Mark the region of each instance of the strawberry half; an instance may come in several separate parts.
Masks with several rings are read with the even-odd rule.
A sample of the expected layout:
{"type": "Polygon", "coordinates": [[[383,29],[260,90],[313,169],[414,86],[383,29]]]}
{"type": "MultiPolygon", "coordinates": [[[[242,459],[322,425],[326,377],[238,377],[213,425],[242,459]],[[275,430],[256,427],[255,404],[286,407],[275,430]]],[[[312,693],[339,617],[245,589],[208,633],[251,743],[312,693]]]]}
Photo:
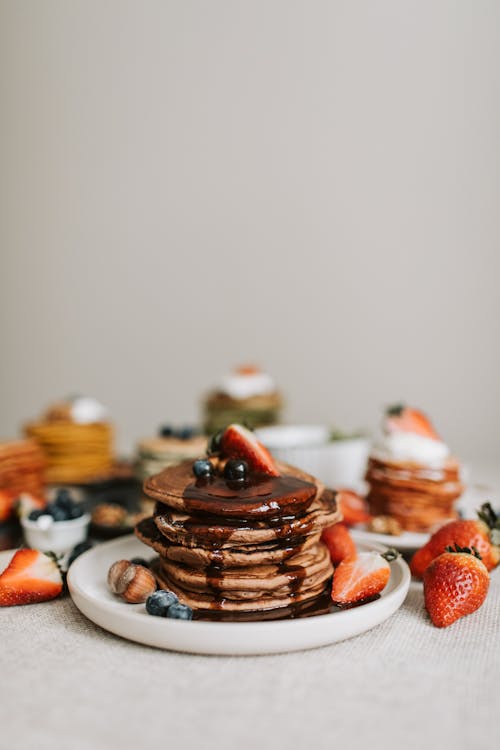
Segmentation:
{"type": "Polygon", "coordinates": [[[64,587],[61,572],[54,557],[33,549],[21,549],[15,553],[9,565],[0,576],[0,606],[8,606],[28,604],[50,600],[58,596],[64,587]]]}
{"type": "Polygon", "coordinates": [[[477,610],[483,603],[486,597],[489,586],[489,573],[475,550],[460,547],[455,544],[455,548],[449,547],[447,551],[437,557],[426,570],[423,578],[425,606],[433,623],[437,627],[447,627],[460,618],[477,610]]]}
{"type": "Polygon", "coordinates": [[[388,433],[399,432],[411,433],[437,440],[440,439],[430,421],[424,413],[416,409],[400,404],[388,408],[386,412],[385,423],[385,428],[388,433]]]}
{"type": "Polygon", "coordinates": [[[355,543],[346,527],[343,523],[336,523],[336,524],[323,530],[321,538],[328,548],[331,560],[334,566],[339,565],[344,559],[353,558],[357,556],[357,551],[355,543]]]}
{"type": "Polygon", "coordinates": [[[342,521],[349,526],[360,523],[366,523],[372,520],[372,516],[369,512],[368,505],[365,499],[355,492],[347,489],[339,489],[337,493],[337,501],[343,516],[342,521]]]}
{"type": "Polygon", "coordinates": [[[225,430],[222,435],[220,445],[221,452],[224,457],[241,459],[247,461],[251,470],[255,472],[275,477],[280,476],[274,460],[269,451],[259,442],[251,431],[244,427],[238,424],[231,424],[225,430]]]}
{"type": "Polygon", "coordinates": [[[444,552],[448,546],[458,545],[464,548],[475,548],[480,555],[483,563],[487,570],[491,570],[500,563],[500,519],[494,511],[489,503],[484,503],[478,513],[479,519],[461,519],[447,523],[435,532],[424,546],[415,552],[410,564],[412,575],[418,578],[422,578],[424,572],[433,560],[444,552]]]}
{"type": "Polygon", "coordinates": [[[370,552],[362,552],[355,559],[347,558],[340,563],[334,572],[331,597],[334,604],[343,607],[348,607],[365,603],[377,598],[388,582],[391,574],[389,562],[395,559],[400,554],[393,550],[388,550],[384,553],[370,552]]]}

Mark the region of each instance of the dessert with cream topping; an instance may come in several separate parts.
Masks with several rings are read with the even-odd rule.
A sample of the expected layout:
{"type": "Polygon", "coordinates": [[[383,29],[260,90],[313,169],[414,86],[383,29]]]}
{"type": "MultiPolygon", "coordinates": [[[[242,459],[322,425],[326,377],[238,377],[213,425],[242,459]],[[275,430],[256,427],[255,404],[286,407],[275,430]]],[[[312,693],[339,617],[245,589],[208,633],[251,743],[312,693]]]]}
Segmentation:
{"type": "Polygon", "coordinates": [[[49,483],[79,483],[106,476],[110,472],[113,461],[112,428],[107,420],[108,413],[105,407],[93,398],[78,396],[52,405],[43,415],[40,420],[29,423],[25,428],[26,435],[36,441],[44,453],[47,461],[47,471],[46,478],[49,483]]]}
{"type": "Polygon", "coordinates": [[[160,588],[174,592],[182,603],[192,608],[196,618],[214,615],[244,616],[253,619],[272,615],[289,616],[292,608],[312,604],[327,591],[333,570],[328,550],[321,540],[322,530],[340,520],[334,493],[306,473],[285,464],[277,463],[251,432],[233,423],[211,441],[207,458],[184,462],[164,470],[144,483],[144,493],[156,502],[153,515],[137,524],[136,536],[159,553],[159,561],[155,571],[160,588]]]}
{"type": "Polygon", "coordinates": [[[443,442],[426,416],[418,410],[402,405],[398,405],[387,409],[384,424],[384,437],[371,453],[365,478],[370,487],[367,499],[371,513],[375,516],[382,516],[394,519],[403,530],[425,532],[455,518],[454,504],[464,490],[460,478],[460,466],[456,458],[451,456],[448,446],[443,442]]]}
{"type": "Polygon", "coordinates": [[[239,422],[253,428],[274,424],[279,421],[280,414],[282,407],[282,398],[272,377],[258,368],[250,365],[240,367],[233,372],[223,377],[217,389],[208,395],[204,404],[204,424],[206,433],[211,434],[233,422],[239,422]]]}

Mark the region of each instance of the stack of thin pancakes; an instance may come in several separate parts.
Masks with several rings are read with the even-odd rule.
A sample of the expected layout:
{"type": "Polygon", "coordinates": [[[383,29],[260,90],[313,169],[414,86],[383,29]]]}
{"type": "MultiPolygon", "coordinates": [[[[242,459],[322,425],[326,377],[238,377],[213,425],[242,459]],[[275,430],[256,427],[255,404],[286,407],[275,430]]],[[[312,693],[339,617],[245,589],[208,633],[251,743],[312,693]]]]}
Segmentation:
{"type": "Polygon", "coordinates": [[[33,440],[16,440],[0,443],[0,489],[8,491],[13,498],[24,492],[29,493],[39,498],[43,498],[45,479],[44,475],[46,464],[42,451],[33,440]]]}
{"type": "Polygon", "coordinates": [[[208,480],[194,480],[191,461],[169,468],[145,482],[144,493],[157,502],[153,516],[140,522],[136,528],[136,536],[160,554],[156,573],[160,587],[175,591],[182,602],[199,611],[217,611],[230,614],[265,612],[313,600],[323,594],[333,572],[328,550],[320,540],[322,529],[341,520],[334,494],[308,475],[290,466],[278,464],[281,477],[253,476],[242,486],[219,477],[208,480]]]}
{"type": "Polygon", "coordinates": [[[179,463],[184,460],[191,459],[193,460],[204,453],[206,449],[207,440],[205,436],[196,435],[188,439],[183,439],[176,437],[154,437],[141,440],[137,447],[136,472],[137,478],[142,481],[168,467],[179,463]]]}
{"type": "Polygon", "coordinates": [[[456,517],[453,505],[464,489],[459,476],[459,463],[454,459],[448,459],[442,468],[432,468],[405,461],[387,461],[371,456],[365,477],[370,487],[367,499],[372,515],[387,515],[395,518],[403,529],[408,531],[423,532],[428,531],[456,517]]]}
{"type": "Polygon", "coordinates": [[[47,480],[51,483],[76,483],[85,482],[108,475],[113,464],[113,433],[111,425],[105,422],[79,423],[72,421],[69,414],[52,409],[39,421],[28,424],[25,428],[26,435],[36,441],[44,453],[47,461],[47,480]]]}

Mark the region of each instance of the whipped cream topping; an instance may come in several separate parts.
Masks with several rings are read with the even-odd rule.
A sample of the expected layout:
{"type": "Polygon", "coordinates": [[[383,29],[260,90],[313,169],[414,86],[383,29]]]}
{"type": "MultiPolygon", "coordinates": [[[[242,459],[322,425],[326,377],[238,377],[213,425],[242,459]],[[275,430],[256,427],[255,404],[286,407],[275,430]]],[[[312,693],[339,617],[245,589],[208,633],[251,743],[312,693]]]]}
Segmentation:
{"type": "Polygon", "coordinates": [[[79,396],[72,400],[70,410],[72,419],[75,423],[86,424],[101,422],[107,418],[108,414],[108,410],[102,404],[92,397],[81,397],[79,396]]]}
{"type": "Polygon", "coordinates": [[[374,452],[374,454],[380,457],[400,461],[411,461],[425,466],[434,467],[441,467],[450,454],[448,446],[442,441],[412,433],[398,431],[385,435],[383,439],[378,444],[374,452]]]}
{"type": "Polygon", "coordinates": [[[243,399],[255,396],[269,394],[275,392],[276,388],[275,383],[272,377],[266,373],[258,372],[245,374],[233,373],[225,376],[220,383],[220,390],[229,396],[236,399],[243,399]]]}

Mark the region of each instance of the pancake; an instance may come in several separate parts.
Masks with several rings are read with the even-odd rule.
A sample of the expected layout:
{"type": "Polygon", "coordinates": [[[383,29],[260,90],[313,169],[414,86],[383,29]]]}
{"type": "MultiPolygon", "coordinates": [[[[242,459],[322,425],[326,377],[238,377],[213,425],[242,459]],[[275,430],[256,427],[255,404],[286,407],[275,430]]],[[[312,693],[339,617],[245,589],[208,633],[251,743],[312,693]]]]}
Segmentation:
{"type": "Polygon", "coordinates": [[[141,541],[154,549],[161,557],[188,565],[195,568],[204,568],[210,565],[218,564],[224,567],[235,567],[284,562],[300,550],[307,549],[318,542],[320,538],[320,533],[314,534],[307,537],[298,537],[288,540],[277,540],[272,542],[235,547],[217,548],[187,547],[170,542],[159,530],[152,518],[145,518],[135,528],[135,534],[141,541]]]}
{"type": "Polygon", "coordinates": [[[453,507],[454,503],[462,493],[464,488],[459,476],[459,463],[454,459],[450,459],[441,467],[427,467],[409,462],[384,460],[379,456],[370,457],[365,479],[370,485],[367,501],[373,515],[387,515],[393,517],[404,530],[422,532],[428,531],[450,520],[455,519],[457,515],[453,507]]]}
{"type": "Polygon", "coordinates": [[[342,518],[337,505],[334,492],[326,489],[320,497],[313,502],[305,512],[296,516],[282,515],[271,519],[255,521],[254,520],[232,519],[208,516],[180,514],[171,510],[163,504],[158,503],[154,515],[155,523],[162,534],[171,541],[186,547],[226,548],[244,545],[252,545],[275,541],[279,539],[291,539],[319,533],[325,528],[332,525],[342,518]]]}
{"type": "Polygon", "coordinates": [[[280,596],[287,596],[300,591],[306,591],[325,581],[331,576],[333,571],[328,550],[324,544],[319,541],[309,549],[300,551],[285,562],[273,565],[265,564],[234,568],[226,568],[215,565],[210,566],[204,570],[196,569],[162,558],[159,567],[160,572],[177,585],[187,591],[232,599],[258,599],[271,593],[280,596]]]}
{"type": "Polygon", "coordinates": [[[47,461],[47,482],[52,483],[61,483],[82,482],[107,473],[111,470],[113,458],[112,443],[112,427],[107,423],[97,423],[81,424],[68,421],[47,421],[28,424],[25,429],[26,435],[36,441],[44,453],[47,461]]]}
{"type": "Polygon", "coordinates": [[[333,573],[329,552],[320,539],[322,530],[341,519],[335,493],[301,470],[282,464],[277,465],[281,475],[273,476],[250,472],[243,483],[230,482],[221,474],[224,456],[214,460],[214,476],[194,480],[191,460],[169,468],[145,481],[144,494],[156,503],[152,516],[139,522],[135,531],[138,538],[159,553],[159,560],[153,567],[160,586],[176,593],[182,602],[193,608],[195,617],[205,613],[248,614],[251,618],[280,609],[287,612],[297,611],[296,607],[322,596],[333,573]]]}
{"type": "Polygon", "coordinates": [[[323,490],[323,485],[305,472],[285,464],[277,464],[281,477],[271,477],[263,475],[255,475],[243,486],[228,482],[222,477],[216,477],[211,480],[195,480],[192,473],[192,462],[187,460],[146,480],[143,488],[146,495],[174,509],[191,515],[203,513],[231,518],[247,519],[252,518],[260,519],[274,517],[280,514],[296,514],[306,509],[323,490]]]}
{"type": "Polygon", "coordinates": [[[236,612],[264,612],[286,607],[315,599],[323,594],[328,585],[329,579],[308,590],[282,596],[270,593],[257,599],[237,600],[224,597],[217,599],[210,595],[188,591],[178,586],[166,576],[164,572],[154,569],[153,571],[160,587],[171,590],[178,596],[180,601],[189,606],[197,612],[211,612],[215,611],[236,612]]]}
{"type": "Polygon", "coordinates": [[[135,463],[136,477],[142,481],[160,472],[166,468],[177,464],[188,459],[192,460],[206,453],[207,440],[205,436],[196,435],[188,439],[182,439],[174,436],[164,437],[160,436],[142,440],[137,445],[137,457],[135,463]]]}
{"type": "Polygon", "coordinates": [[[34,441],[29,440],[0,441],[0,490],[4,491],[11,499],[12,503],[10,508],[5,507],[2,520],[7,520],[9,516],[14,514],[14,503],[20,494],[27,493],[39,499],[43,499],[44,495],[46,462],[43,452],[34,441]]]}

